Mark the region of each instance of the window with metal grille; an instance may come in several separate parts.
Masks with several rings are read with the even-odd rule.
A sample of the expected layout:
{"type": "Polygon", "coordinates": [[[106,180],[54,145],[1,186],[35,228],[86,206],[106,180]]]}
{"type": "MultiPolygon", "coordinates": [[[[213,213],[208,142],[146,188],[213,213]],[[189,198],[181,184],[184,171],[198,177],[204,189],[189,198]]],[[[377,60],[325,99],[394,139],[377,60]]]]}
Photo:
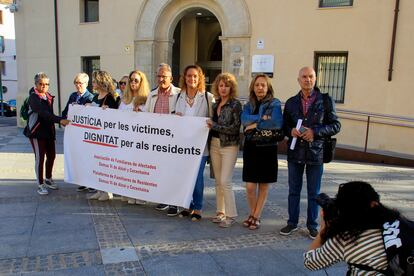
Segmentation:
{"type": "Polygon", "coordinates": [[[89,81],[87,89],[91,92],[93,91],[92,86],[92,72],[100,70],[100,57],[98,56],[90,56],[86,57],[82,57],[82,72],[85,72],[89,77],[89,81]]]}
{"type": "Polygon", "coordinates": [[[346,79],[348,52],[315,52],[315,58],[314,65],[317,76],[317,81],[316,85],[320,88],[322,92],[328,93],[337,103],[344,103],[344,99],[346,79]]]}
{"type": "Polygon", "coordinates": [[[319,7],[335,7],[352,6],[353,4],[353,0],[319,0],[319,7]]]}

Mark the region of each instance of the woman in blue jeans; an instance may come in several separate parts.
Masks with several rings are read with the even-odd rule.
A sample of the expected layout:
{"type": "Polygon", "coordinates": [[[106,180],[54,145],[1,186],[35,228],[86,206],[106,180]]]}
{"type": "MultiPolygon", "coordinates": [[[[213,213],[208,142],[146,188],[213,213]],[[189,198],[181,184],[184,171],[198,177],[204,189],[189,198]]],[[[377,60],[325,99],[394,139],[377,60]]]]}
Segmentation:
{"type": "MultiPolygon", "coordinates": [[[[212,94],[205,91],[205,77],[201,68],[196,65],[188,65],[184,71],[183,76],[180,80],[180,85],[181,91],[177,99],[175,110],[177,115],[184,116],[211,117],[212,111],[212,103],[214,99],[212,94]]],[[[204,151],[201,161],[193,194],[193,198],[188,210],[184,210],[180,213],[180,217],[186,217],[191,216],[191,221],[199,221],[201,218],[201,213],[203,202],[204,179],[203,177],[205,165],[208,157],[208,149],[206,145],[204,151]]]]}

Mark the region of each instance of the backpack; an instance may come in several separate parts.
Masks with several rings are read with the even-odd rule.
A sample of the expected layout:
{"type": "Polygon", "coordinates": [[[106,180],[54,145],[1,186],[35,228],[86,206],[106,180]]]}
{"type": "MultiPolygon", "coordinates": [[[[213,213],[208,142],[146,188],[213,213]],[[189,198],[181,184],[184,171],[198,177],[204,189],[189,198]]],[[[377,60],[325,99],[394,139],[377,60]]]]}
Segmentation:
{"type": "Polygon", "coordinates": [[[396,276],[414,276],[414,222],[400,217],[393,222],[386,222],[383,226],[383,237],[385,250],[388,262],[388,266],[385,271],[377,270],[369,266],[356,264],[349,264],[355,267],[368,271],[377,271],[385,275],[396,276]]]}
{"type": "Polygon", "coordinates": [[[27,121],[30,115],[31,111],[30,112],[29,101],[29,97],[27,97],[24,101],[20,109],[20,116],[23,120],[27,121]]]}

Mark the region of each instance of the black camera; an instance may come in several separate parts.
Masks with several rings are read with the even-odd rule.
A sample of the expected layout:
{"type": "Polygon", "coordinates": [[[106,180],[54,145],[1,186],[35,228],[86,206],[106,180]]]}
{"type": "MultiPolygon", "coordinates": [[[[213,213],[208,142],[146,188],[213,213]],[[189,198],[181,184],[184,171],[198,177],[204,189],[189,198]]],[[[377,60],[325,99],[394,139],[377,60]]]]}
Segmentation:
{"type": "Polygon", "coordinates": [[[323,210],[324,218],[325,222],[332,222],[337,216],[337,208],[335,199],[330,197],[326,194],[324,193],[320,193],[320,194],[316,196],[316,201],[318,205],[320,205],[323,210]]]}

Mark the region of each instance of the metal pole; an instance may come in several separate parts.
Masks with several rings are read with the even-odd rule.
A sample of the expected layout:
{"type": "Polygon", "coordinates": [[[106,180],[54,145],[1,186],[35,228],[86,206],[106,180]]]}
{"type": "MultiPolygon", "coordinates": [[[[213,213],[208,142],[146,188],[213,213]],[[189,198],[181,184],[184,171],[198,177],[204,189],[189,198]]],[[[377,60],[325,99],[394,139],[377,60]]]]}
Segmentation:
{"type": "Polygon", "coordinates": [[[365,145],[364,152],[367,152],[368,138],[369,132],[370,120],[370,116],[368,116],[367,123],[366,134],[365,145]]]}
{"type": "Polygon", "coordinates": [[[1,116],[5,116],[4,113],[3,97],[3,92],[2,77],[3,68],[1,68],[0,73],[0,96],[1,108],[0,106],[1,110],[1,116]]]}
{"type": "Polygon", "coordinates": [[[388,81],[392,81],[393,66],[394,60],[394,56],[396,37],[397,25],[398,21],[399,5],[400,1],[398,0],[396,0],[394,13],[394,17],[393,28],[391,46],[390,55],[390,59],[388,73],[388,81]]]}

